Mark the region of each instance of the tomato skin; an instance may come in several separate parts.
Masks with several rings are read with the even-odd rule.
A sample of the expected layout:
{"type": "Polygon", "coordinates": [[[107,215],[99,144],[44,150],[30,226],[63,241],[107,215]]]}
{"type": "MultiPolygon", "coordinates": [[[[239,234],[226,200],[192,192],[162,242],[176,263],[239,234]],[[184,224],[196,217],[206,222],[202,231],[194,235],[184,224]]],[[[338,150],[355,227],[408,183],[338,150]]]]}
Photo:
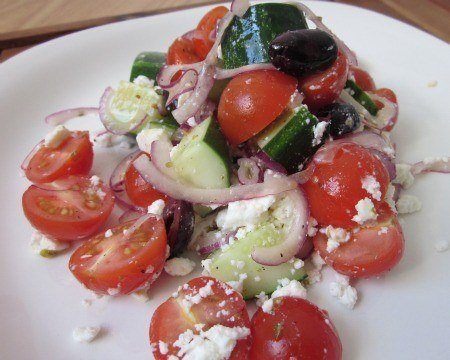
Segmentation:
{"type": "MultiPolygon", "coordinates": [[[[26,217],[33,227],[48,237],[56,239],[60,241],[69,241],[78,240],[90,236],[101,228],[106,222],[113,209],[114,203],[114,196],[112,192],[108,187],[101,185],[101,189],[104,195],[103,201],[96,197],[92,198],[86,192],[90,185],[90,181],[88,177],[80,176],[73,176],[68,179],[70,180],[74,179],[75,183],[74,186],[78,186],[78,190],[50,190],[31,185],[24,193],[22,199],[22,205],[24,213],[26,217]],[[88,208],[85,204],[90,198],[94,207],[88,208]],[[72,213],[63,214],[64,209],[71,210],[72,213]],[[52,208],[56,209],[54,212],[52,208]]],[[[45,185],[50,188],[50,183],[45,185]]]]}
{"type": "MultiPolygon", "coordinates": [[[[373,92],[373,93],[390,101],[396,104],[398,104],[397,98],[395,94],[391,89],[385,88],[381,88],[374,91],[373,92]]],[[[384,130],[387,131],[391,131],[395,125],[398,119],[398,116],[395,116],[394,120],[393,118],[390,124],[386,126],[384,130]]],[[[383,109],[383,105],[380,101],[375,101],[376,104],[379,109],[383,109]]]]}
{"type": "Polygon", "coordinates": [[[30,160],[25,171],[26,177],[32,182],[37,184],[48,183],[67,176],[74,175],[84,175],[88,174],[92,167],[93,161],[93,146],[89,139],[89,133],[85,131],[72,132],[71,137],[65,140],[58,148],[54,149],[43,146],[38,150],[30,160]]]}
{"type": "Polygon", "coordinates": [[[299,79],[300,88],[305,96],[304,103],[313,109],[319,109],[334,102],[339,96],[339,95],[344,88],[348,75],[348,71],[349,67],[347,58],[339,51],[338,57],[333,65],[323,72],[299,79]]]}
{"type": "MultiPolygon", "coordinates": [[[[191,280],[188,283],[181,287],[176,297],[171,297],[159,306],[154,313],[151,322],[149,334],[155,360],[166,359],[171,355],[176,355],[179,349],[172,344],[178,339],[180,334],[190,329],[197,335],[199,331],[195,329],[195,324],[205,324],[203,331],[207,330],[211,327],[218,324],[229,327],[234,327],[238,326],[250,328],[250,322],[246,308],[245,302],[240,294],[232,290],[232,288],[214,278],[202,276],[191,280]],[[198,304],[193,304],[188,312],[183,306],[182,302],[186,295],[194,295],[198,293],[198,290],[208,284],[209,282],[213,282],[211,286],[213,294],[206,297],[198,304]],[[160,354],[158,346],[159,341],[165,342],[168,346],[169,350],[167,354],[160,354]],[[221,311],[225,309],[225,313],[221,311]]],[[[250,334],[247,338],[238,340],[234,349],[230,357],[231,360],[236,360],[247,359],[251,344],[251,338],[250,334]]]]}
{"type": "Polygon", "coordinates": [[[338,335],[326,312],[320,309],[308,301],[303,299],[288,297],[275,298],[272,313],[265,313],[260,307],[253,316],[251,328],[253,341],[249,359],[268,360],[288,360],[292,359],[305,360],[315,360],[319,359],[330,360],[342,360],[342,346],[338,335]]]}
{"type": "Polygon", "coordinates": [[[77,279],[89,289],[100,294],[110,295],[127,294],[152,283],[158,277],[162,270],[166,259],[167,243],[165,229],[163,221],[150,216],[129,239],[125,239],[123,231],[129,228],[134,224],[136,220],[131,220],[112,229],[113,235],[107,238],[103,232],[83,243],[72,255],[69,262],[69,269],[77,279]],[[111,293],[111,289],[115,289],[114,294],[111,293]]]}
{"type": "Polygon", "coordinates": [[[389,173],[378,158],[370,153],[370,151],[358,145],[351,143],[344,143],[339,146],[332,161],[328,163],[315,163],[312,176],[303,186],[310,208],[311,214],[318,222],[320,226],[331,226],[351,229],[358,224],[351,219],[357,214],[355,207],[358,201],[367,197],[371,199],[377,211],[382,204],[389,184],[389,173]],[[367,176],[373,176],[380,185],[381,201],[374,200],[368,192],[362,188],[362,179],[367,176]]]}
{"type": "Polygon", "coordinates": [[[218,108],[218,119],[225,136],[232,145],[237,145],[249,139],[261,131],[277,118],[285,108],[296,88],[297,84],[297,79],[276,70],[258,70],[238,75],[233,78],[228,84],[222,94],[218,108]]]}
{"type": "Polygon", "coordinates": [[[339,273],[356,278],[366,278],[381,275],[389,271],[398,264],[402,257],[404,252],[404,238],[402,230],[397,218],[391,211],[387,210],[380,216],[377,225],[370,227],[365,227],[353,234],[349,241],[341,245],[331,253],[327,251],[327,240],[325,235],[318,232],[314,239],[314,246],[326,263],[339,273]],[[381,231],[384,226],[387,230],[381,231]]]}
{"type": "Polygon", "coordinates": [[[352,66],[350,66],[349,75],[352,75],[356,84],[363,90],[366,91],[374,91],[376,88],[375,83],[373,79],[368,72],[365,71],[358,67],[352,66]]]}
{"type": "MultiPolygon", "coordinates": [[[[141,177],[139,173],[131,163],[127,169],[125,175],[124,181],[126,193],[134,205],[142,207],[146,207],[150,205],[155,201],[161,199],[167,201],[167,196],[155,189],[141,177]]],[[[143,154],[148,155],[143,152],[139,156],[143,154]]]]}
{"type": "Polygon", "coordinates": [[[176,39],[169,48],[167,55],[167,65],[184,64],[189,64],[198,62],[202,60],[196,53],[194,44],[192,40],[183,36],[176,39]]]}
{"type": "Polygon", "coordinates": [[[218,21],[225,16],[225,15],[228,11],[228,9],[224,6],[217,6],[204,15],[203,17],[198,24],[197,27],[198,30],[203,30],[207,32],[208,34],[215,30],[217,26],[218,21]]]}

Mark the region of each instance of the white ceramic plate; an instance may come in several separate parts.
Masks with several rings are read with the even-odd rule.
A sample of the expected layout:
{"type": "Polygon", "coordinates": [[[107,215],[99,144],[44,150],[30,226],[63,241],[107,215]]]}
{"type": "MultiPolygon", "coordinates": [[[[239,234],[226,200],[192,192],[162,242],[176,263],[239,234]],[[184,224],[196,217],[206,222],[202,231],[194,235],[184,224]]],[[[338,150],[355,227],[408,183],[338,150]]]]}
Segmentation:
{"type": "MultiPolygon", "coordinates": [[[[112,24],[76,33],[35,47],[0,65],[0,134],[2,174],[0,220],[1,237],[0,244],[0,359],[149,359],[148,328],[153,310],[184,280],[162,276],[154,287],[152,301],[145,304],[129,298],[96,301],[90,308],[83,308],[81,300],[90,296],[72,277],[67,268],[67,256],[49,260],[42,259],[32,254],[28,244],[32,230],[22,214],[21,195],[28,184],[19,174],[19,165],[31,148],[49,129],[43,122],[44,116],[59,109],[84,105],[96,105],[104,88],[128,77],[133,58],[142,50],[165,50],[173,39],[193,27],[207,9],[202,8],[112,24]],[[71,333],[74,327],[82,325],[101,325],[106,329],[99,339],[88,345],[74,343],[71,333]]],[[[310,292],[311,299],[328,310],[338,329],[344,348],[344,359],[444,359],[450,350],[450,251],[438,254],[434,249],[434,242],[447,238],[450,231],[449,212],[449,177],[432,173],[419,179],[410,191],[423,201],[423,211],[403,218],[407,253],[400,265],[384,278],[357,282],[360,299],[354,311],[349,311],[329,296],[326,280],[310,292]]],[[[379,14],[344,5],[321,2],[307,2],[315,11],[324,17],[326,23],[357,52],[363,66],[369,70],[379,85],[393,88],[398,94],[401,112],[399,124],[394,132],[401,160],[412,161],[435,155],[449,155],[450,126],[448,112],[450,48],[444,42],[404,24],[379,14]],[[438,87],[428,88],[427,83],[437,80],[438,87]]],[[[106,156],[104,152],[96,156],[94,171],[105,174],[110,170],[104,167],[106,156]]],[[[93,119],[90,128],[99,128],[99,123],[93,119]]]]}

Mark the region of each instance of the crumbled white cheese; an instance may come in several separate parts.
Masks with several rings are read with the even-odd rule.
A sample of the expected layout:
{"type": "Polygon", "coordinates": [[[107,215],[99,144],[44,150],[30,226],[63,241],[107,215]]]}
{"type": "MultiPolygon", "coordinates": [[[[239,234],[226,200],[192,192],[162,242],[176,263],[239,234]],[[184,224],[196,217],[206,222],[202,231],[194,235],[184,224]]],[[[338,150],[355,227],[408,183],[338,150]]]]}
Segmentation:
{"type": "Polygon", "coordinates": [[[378,231],[377,235],[378,233],[378,235],[387,234],[389,229],[387,228],[389,227],[383,227],[378,231]]]}
{"type": "Polygon", "coordinates": [[[317,230],[318,223],[316,219],[312,217],[309,217],[308,224],[307,234],[309,237],[313,237],[317,234],[318,228],[317,230]]]}
{"type": "Polygon", "coordinates": [[[411,171],[411,165],[407,164],[396,164],[396,176],[392,183],[401,185],[404,189],[410,188],[413,184],[415,179],[414,176],[411,171]]]}
{"type": "Polygon", "coordinates": [[[190,117],[187,121],[187,124],[192,127],[195,127],[197,125],[196,121],[194,117],[190,117]]]}
{"type": "Polygon", "coordinates": [[[72,335],[73,335],[73,339],[77,342],[82,342],[87,343],[91,342],[97,337],[101,330],[101,327],[97,326],[81,326],[83,327],[78,327],[74,329],[72,335]]]}
{"type": "Polygon", "coordinates": [[[288,283],[282,286],[277,287],[277,289],[272,293],[271,298],[274,299],[280,297],[289,297],[300,298],[305,299],[307,295],[307,291],[306,290],[300,282],[296,280],[290,280],[288,283]]]}
{"type": "Polygon", "coordinates": [[[229,281],[226,283],[230,286],[236,291],[240,293],[244,292],[243,291],[243,283],[247,278],[247,274],[245,273],[241,274],[239,274],[239,279],[236,281],[229,281]]]}
{"type": "Polygon", "coordinates": [[[164,342],[160,340],[158,344],[159,351],[162,355],[166,355],[168,352],[169,351],[167,343],[164,342]]]}
{"type": "Polygon", "coordinates": [[[189,259],[180,257],[176,257],[166,261],[165,266],[164,264],[164,269],[169,275],[174,276],[183,276],[187,275],[193,271],[195,267],[195,262],[194,262],[189,259]]]}
{"type": "Polygon", "coordinates": [[[434,246],[437,252],[444,252],[448,250],[449,248],[449,242],[446,240],[440,240],[436,242],[434,246]]]}
{"type": "Polygon", "coordinates": [[[121,148],[126,149],[130,149],[135,146],[135,141],[132,137],[124,135],[117,135],[107,132],[103,132],[93,136],[93,140],[96,145],[103,148],[109,148],[117,145],[121,148]]]}
{"type": "Polygon", "coordinates": [[[316,146],[320,144],[322,140],[323,134],[325,133],[328,123],[325,121],[321,121],[313,128],[314,136],[312,143],[312,146],[316,146]]]}
{"type": "Polygon", "coordinates": [[[320,232],[326,235],[328,239],[327,242],[327,252],[331,252],[338,248],[340,244],[348,242],[350,238],[350,234],[344,229],[340,228],[334,228],[334,227],[330,225],[325,228],[321,228],[320,232]]]}
{"type": "Polygon", "coordinates": [[[161,216],[163,212],[165,206],[165,202],[161,199],[159,199],[155,201],[149,206],[148,207],[148,213],[151,214],[159,216],[161,216]]]}
{"type": "Polygon", "coordinates": [[[109,238],[109,237],[113,236],[113,233],[111,229],[108,229],[105,233],[105,235],[104,233],[105,238],[109,238]]]}
{"type": "Polygon", "coordinates": [[[62,125],[58,125],[49,133],[45,136],[44,140],[44,144],[46,147],[53,148],[58,148],[71,134],[71,133],[67,128],[62,125]]]}
{"type": "Polygon", "coordinates": [[[250,335],[250,330],[245,327],[235,327],[231,328],[219,324],[214,326],[205,332],[201,331],[199,334],[195,334],[190,329],[179,335],[178,339],[172,345],[180,349],[177,354],[180,357],[184,360],[223,360],[229,358],[238,340],[244,339],[250,335]]]}
{"type": "Polygon", "coordinates": [[[349,284],[349,277],[336,273],[336,282],[331,282],[329,287],[331,295],[335,297],[344,305],[349,309],[353,309],[357,301],[358,297],[356,289],[349,284]]]}
{"type": "Polygon", "coordinates": [[[230,262],[231,265],[239,269],[243,269],[244,265],[245,267],[245,262],[240,260],[236,260],[232,259],[230,262]]]}
{"type": "Polygon", "coordinates": [[[381,198],[382,194],[380,190],[380,183],[376,180],[374,176],[368,175],[362,179],[362,188],[368,192],[375,200],[381,201],[381,198]]]}
{"type": "Polygon", "coordinates": [[[356,215],[351,219],[361,225],[367,222],[367,221],[374,220],[377,218],[377,214],[373,203],[370,199],[366,197],[366,198],[359,200],[359,201],[355,207],[357,211],[357,215],[356,215]]]}
{"type": "Polygon", "coordinates": [[[394,196],[396,191],[395,187],[391,184],[389,184],[388,187],[386,194],[385,200],[386,202],[389,206],[392,211],[396,214],[397,212],[396,203],[395,205],[394,196]]]}
{"type": "Polygon", "coordinates": [[[97,175],[93,175],[90,179],[91,184],[93,187],[97,187],[100,186],[101,182],[101,180],[97,175]]]}
{"type": "Polygon", "coordinates": [[[214,294],[213,290],[212,289],[212,285],[215,283],[211,280],[209,280],[205,286],[199,289],[198,290],[195,294],[187,294],[182,301],[182,305],[188,310],[195,304],[199,304],[202,300],[202,299],[214,294]]]}
{"type": "Polygon", "coordinates": [[[42,256],[47,257],[54,255],[65,250],[70,247],[70,243],[66,242],[59,242],[55,240],[51,240],[44,235],[37,231],[34,231],[31,237],[31,241],[30,245],[34,253],[42,256]]]}
{"type": "Polygon", "coordinates": [[[154,80],[151,80],[147,77],[143,75],[138,75],[133,81],[133,83],[139,86],[146,87],[154,87],[154,80]]]}
{"type": "Polygon", "coordinates": [[[322,259],[317,251],[315,251],[311,256],[308,263],[307,272],[308,278],[308,283],[311,284],[311,285],[321,281],[321,271],[324,265],[325,265],[325,261],[322,259]]]}
{"type": "Polygon", "coordinates": [[[120,293],[120,289],[119,287],[117,288],[111,288],[107,289],[107,291],[108,295],[113,296],[115,296],[119,294],[120,293]]]}
{"type": "Polygon", "coordinates": [[[261,306],[262,310],[266,313],[270,313],[272,312],[274,303],[272,298],[265,300],[261,306]]]}
{"type": "Polygon", "coordinates": [[[136,138],[137,143],[140,150],[146,153],[151,154],[151,146],[154,141],[161,141],[170,142],[170,137],[168,133],[165,129],[161,128],[152,128],[150,129],[145,129],[139,132],[136,138]]]}
{"type": "Polygon", "coordinates": [[[412,195],[402,194],[398,200],[396,204],[397,209],[399,214],[404,214],[413,213],[421,210],[422,206],[421,202],[417,197],[412,195]]]}

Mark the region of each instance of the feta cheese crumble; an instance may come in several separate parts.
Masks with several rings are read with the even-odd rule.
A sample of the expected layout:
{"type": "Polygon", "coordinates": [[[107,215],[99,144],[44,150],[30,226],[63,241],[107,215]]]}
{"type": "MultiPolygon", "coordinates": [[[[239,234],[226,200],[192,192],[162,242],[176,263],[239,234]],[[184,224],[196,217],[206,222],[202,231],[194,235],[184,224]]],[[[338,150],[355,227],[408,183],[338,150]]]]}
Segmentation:
{"type": "Polygon", "coordinates": [[[169,351],[167,343],[164,342],[160,340],[158,344],[159,351],[162,355],[166,355],[168,352],[169,351]]]}
{"type": "Polygon", "coordinates": [[[317,251],[314,251],[310,258],[310,261],[308,262],[307,273],[308,277],[307,279],[309,284],[313,284],[317,283],[321,281],[321,271],[324,265],[325,265],[325,261],[322,259],[317,251]]]}
{"type": "Polygon", "coordinates": [[[191,295],[189,294],[185,295],[184,299],[182,301],[182,305],[188,310],[195,304],[199,304],[202,300],[202,299],[214,294],[213,290],[212,289],[212,285],[215,283],[211,280],[209,280],[205,286],[199,289],[198,290],[196,294],[191,295]]]}
{"type": "Polygon", "coordinates": [[[410,188],[413,184],[415,179],[414,176],[411,171],[411,165],[407,164],[397,164],[395,165],[396,169],[396,176],[392,183],[401,185],[404,189],[410,188]]]}
{"type": "Polygon", "coordinates": [[[327,242],[327,249],[328,253],[333,251],[339,247],[341,243],[345,243],[349,241],[350,237],[350,235],[345,229],[339,228],[334,228],[334,227],[330,225],[325,228],[321,228],[320,232],[326,235],[328,239],[327,242]]]}
{"type": "Polygon", "coordinates": [[[58,125],[49,133],[45,136],[44,140],[44,144],[46,147],[53,148],[58,148],[62,143],[64,141],[71,135],[71,133],[67,128],[62,125],[58,125]]]}
{"type": "Polygon", "coordinates": [[[368,175],[362,179],[362,188],[368,192],[375,200],[381,201],[381,198],[382,194],[380,190],[380,185],[378,181],[376,180],[374,176],[368,175]]]}
{"type": "Polygon", "coordinates": [[[167,131],[162,128],[153,128],[149,129],[145,129],[138,133],[136,139],[139,149],[147,154],[151,154],[151,146],[154,141],[163,141],[170,142],[170,137],[167,131]]]}
{"type": "Polygon", "coordinates": [[[441,241],[437,241],[434,246],[436,251],[439,252],[444,252],[448,250],[449,248],[449,242],[446,240],[439,240],[441,241]]]}
{"type": "Polygon", "coordinates": [[[154,87],[154,80],[151,80],[147,77],[143,75],[138,75],[133,81],[134,84],[144,87],[154,87]]]}
{"type": "Polygon", "coordinates": [[[164,269],[169,275],[174,276],[183,276],[187,275],[193,271],[196,265],[195,262],[194,262],[187,258],[177,257],[166,261],[165,266],[164,264],[164,269]]]}
{"type": "Polygon", "coordinates": [[[349,277],[336,273],[336,282],[331,282],[329,286],[330,294],[335,297],[344,305],[349,309],[353,309],[357,301],[358,297],[356,289],[349,284],[349,277]]]}
{"type": "Polygon", "coordinates": [[[309,217],[308,224],[307,234],[309,237],[313,237],[317,234],[318,228],[317,230],[318,223],[316,219],[312,217],[309,217]]]}
{"type": "Polygon", "coordinates": [[[163,212],[165,206],[165,202],[161,199],[159,199],[155,201],[149,206],[148,207],[148,213],[151,214],[159,216],[161,216],[163,212]]]}
{"type": "Polygon", "coordinates": [[[355,207],[357,211],[357,215],[356,215],[351,219],[354,221],[361,225],[362,225],[368,221],[377,219],[377,214],[373,203],[372,200],[366,197],[366,198],[359,200],[359,201],[355,207]]]}
{"type": "Polygon", "coordinates": [[[399,214],[404,214],[413,213],[421,210],[422,206],[421,202],[417,197],[412,195],[402,194],[398,200],[396,204],[397,210],[399,214]]]}
{"type": "Polygon", "coordinates": [[[322,140],[323,134],[325,133],[327,126],[328,123],[325,121],[321,121],[313,128],[314,136],[312,143],[312,146],[316,146],[320,144],[322,140]]]}
{"type": "Polygon", "coordinates": [[[262,311],[266,313],[270,313],[272,311],[274,303],[274,299],[281,297],[289,297],[306,299],[307,294],[306,290],[300,282],[296,280],[290,280],[286,278],[278,280],[279,285],[269,298],[264,292],[262,292],[256,296],[256,302],[257,306],[261,307],[262,311]]]}
{"type": "Polygon", "coordinates": [[[44,235],[37,231],[34,231],[31,237],[31,241],[30,245],[33,252],[44,257],[50,257],[54,256],[70,247],[70,243],[64,242],[60,242],[48,238],[44,235]]]}
{"type": "Polygon", "coordinates": [[[101,327],[97,326],[84,326],[80,327],[76,327],[73,331],[72,335],[74,340],[77,342],[87,343],[91,342],[97,337],[101,330],[101,327]]]}
{"type": "Polygon", "coordinates": [[[389,206],[392,211],[396,214],[397,214],[397,210],[396,205],[394,199],[395,191],[396,191],[395,187],[391,184],[389,184],[388,187],[386,194],[386,198],[385,200],[386,202],[389,206]]]}

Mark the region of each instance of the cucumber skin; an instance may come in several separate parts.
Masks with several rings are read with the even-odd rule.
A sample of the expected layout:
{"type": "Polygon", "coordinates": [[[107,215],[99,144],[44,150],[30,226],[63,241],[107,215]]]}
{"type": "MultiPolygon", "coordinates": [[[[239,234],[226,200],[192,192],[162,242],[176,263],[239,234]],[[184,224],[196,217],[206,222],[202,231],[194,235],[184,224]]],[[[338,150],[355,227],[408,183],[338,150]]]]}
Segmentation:
{"type": "Polygon", "coordinates": [[[270,3],[257,4],[250,7],[242,18],[235,17],[225,31],[221,44],[224,67],[230,69],[239,67],[250,64],[270,62],[268,51],[269,46],[272,40],[279,35],[289,30],[295,30],[308,28],[303,12],[299,10],[296,6],[288,4],[270,3]]]}
{"type": "MultiPolygon", "coordinates": [[[[284,166],[289,173],[294,173],[299,171],[299,165],[303,164],[316,152],[320,145],[313,147],[312,142],[314,138],[314,126],[318,124],[318,119],[303,106],[289,121],[262,149],[270,158],[284,166]],[[306,123],[309,119],[309,124],[306,123]]],[[[322,137],[325,138],[326,134],[322,137]]]]}
{"type": "Polygon", "coordinates": [[[228,146],[224,136],[221,131],[218,124],[217,120],[213,117],[211,119],[211,124],[208,129],[203,139],[203,141],[209,145],[213,149],[215,149],[218,154],[226,164],[228,171],[228,179],[231,175],[230,171],[231,165],[231,159],[228,146]]]}
{"type": "Polygon", "coordinates": [[[378,112],[378,108],[371,98],[369,97],[367,93],[360,88],[355,82],[351,80],[347,80],[345,87],[345,89],[350,89],[353,93],[351,96],[367,110],[371,115],[376,116],[378,112]]]}
{"type": "Polygon", "coordinates": [[[159,52],[143,52],[138,54],[133,63],[130,76],[130,82],[133,82],[134,79],[140,75],[143,75],[147,77],[156,81],[157,74],[166,61],[166,54],[159,52]]]}

